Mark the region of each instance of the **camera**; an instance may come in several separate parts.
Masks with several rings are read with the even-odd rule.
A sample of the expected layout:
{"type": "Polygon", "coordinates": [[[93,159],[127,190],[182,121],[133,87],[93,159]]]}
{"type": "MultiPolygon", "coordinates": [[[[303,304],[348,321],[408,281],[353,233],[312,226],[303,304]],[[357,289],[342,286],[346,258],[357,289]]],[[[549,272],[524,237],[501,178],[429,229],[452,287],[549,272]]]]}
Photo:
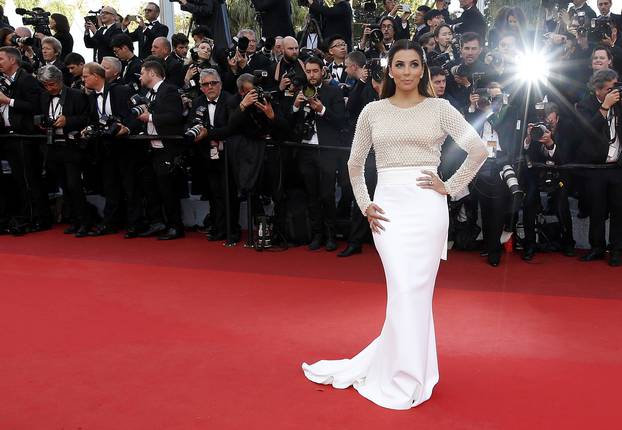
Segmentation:
{"type": "Polygon", "coordinates": [[[597,43],[601,42],[604,38],[611,38],[612,34],[612,30],[610,25],[610,21],[609,17],[602,16],[591,20],[591,26],[587,31],[588,35],[588,39],[592,42],[597,43]]]}
{"type": "Polygon", "coordinates": [[[262,37],[261,40],[262,44],[261,51],[264,55],[270,58],[273,49],[275,45],[276,41],[274,37],[262,37]]]}
{"type": "Polygon", "coordinates": [[[6,95],[9,93],[12,85],[12,82],[9,77],[3,74],[0,74],[0,92],[1,92],[6,95]]]}
{"type": "Polygon", "coordinates": [[[95,11],[92,10],[88,11],[88,15],[85,16],[84,19],[85,22],[90,22],[97,27],[98,23],[98,16],[100,12],[100,10],[95,11]]]}
{"type": "Polygon", "coordinates": [[[530,136],[532,140],[538,141],[543,137],[545,133],[549,131],[546,123],[542,122],[537,122],[532,127],[530,132],[530,136]]]}
{"type": "Polygon", "coordinates": [[[504,62],[504,58],[502,54],[498,51],[497,50],[493,50],[487,54],[486,59],[490,58],[490,63],[487,63],[497,68],[502,66],[504,62]]]}
{"type": "Polygon", "coordinates": [[[51,32],[49,26],[49,22],[50,12],[46,12],[44,9],[36,7],[31,10],[29,10],[22,8],[16,8],[15,13],[22,16],[22,21],[23,25],[31,25],[33,28],[35,33],[41,33],[47,36],[51,36],[51,32]]]}
{"type": "Polygon", "coordinates": [[[450,70],[451,74],[458,77],[468,77],[470,74],[470,67],[464,64],[460,64],[458,65],[452,66],[450,70]]]}
{"type": "Polygon", "coordinates": [[[148,98],[140,94],[136,94],[132,96],[129,99],[131,107],[130,111],[133,115],[138,116],[145,112],[149,112],[151,109],[151,102],[148,98]]]}
{"type": "Polygon", "coordinates": [[[296,67],[292,67],[286,71],[282,77],[282,79],[288,78],[291,82],[294,89],[299,89],[305,86],[307,81],[306,76],[303,71],[299,71],[296,67]]]}
{"type": "Polygon", "coordinates": [[[51,128],[53,124],[55,121],[55,119],[47,115],[34,115],[33,120],[33,124],[38,127],[43,128],[51,128]]]}
{"type": "Polygon", "coordinates": [[[227,52],[228,59],[233,59],[238,51],[241,55],[245,55],[248,48],[250,42],[248,38],[243,36],[239,38],[235,37],[233,39],[233,44],[227,52]]]}
{"type": "Polygon", "coordinates": [[[430,66],[437,66],[447,73],[449,73],[453,67],[458,65],[459,59],[456,58],[451,54],[447,52],[438,54],[431,52],[428,55],[428,62],[430,66]]]}
{"type": "Polygon", "coordinates": [[[268,102],[272,102],[277,91],[265,91],[262,86],[266,83],[268,79],[269,73],[265,70],[258,69],[253,71],[254,81],[253,81],[259,102],[263,104],[268,102]]]}
{"type": "Polygon", "coordinates": [[[203,129],[209,127],[209,114],[207,106],[200,106],[196,109],[195,116],[191,122],[192,126],[185,131],[184,135],[188,141],[193,142],[198,136],[203,129]]]}
{"type": "Polygon", "coordinates": [[[378,45],[376,44],[382,43],[384,38],[383,34],[378,25],[371,25],[370,28],[371,28],[371,32],[368,37],[369,42],[372,47],[378,45]]]}
{"type": "Polygon", "coordinates": [[[522,202],[524,195],[524,193],[519,184],[516,173],[513,168],[509,163],[501,167],[500,176],[502,180],[506,184],[512,195],[514,202],[514,207],[520,207],[520,202],[522,202]]]}
{"type": "Polygon", "coordinates": [[[385,59],[377,58],[372,58],[367,61],[364,67],[369,71],[369,76],[376,82],[380,82],[384,79],[386,62],[389,60],[385,59]]]}
{"type": "Polygon", "coordinates": [[[354,10],[355,20],[356,22],[366,24],[375,24],[377,20],[376,14],[377,6],[375,0],[363,0],[359,3],[359,7],[354,10]]]}
{"type": "Polygon", "coordinates": [[[35,42],[34,38],[32,37],[20,37],[16,35],[13,35],[10,39],[11,44],[14,46],[24,45],[29,46],[33,46],[35,42]]]}
{"type": "Polygon", "coordinates": [[[102,115],[102,116],[97,123],[87,126],[84,131],[84,138],[88,140],[101,137],[115,137],[120,130],[119,121],[116,117],[107,115],[102,115]]]}

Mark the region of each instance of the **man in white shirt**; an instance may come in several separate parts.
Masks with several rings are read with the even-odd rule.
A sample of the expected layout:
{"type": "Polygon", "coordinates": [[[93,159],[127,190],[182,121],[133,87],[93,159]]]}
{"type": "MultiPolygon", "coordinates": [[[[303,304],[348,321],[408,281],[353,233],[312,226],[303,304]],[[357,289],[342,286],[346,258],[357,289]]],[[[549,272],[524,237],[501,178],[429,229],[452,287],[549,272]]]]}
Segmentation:
{"type": "Polygon", "coordinates": [[[99,64],[104,56],[115,56],[110,44],[111,40],[114,35],[122,33],[120,26],[116,23],[117,13],[115,9],[109,6],[104,6],[100,12],[98,18],[102,25],[98,29],[92,21],[85,21],[85,28],[84,43],[87,48],[91,48],[95,49],[94,56],[99,64]]]}

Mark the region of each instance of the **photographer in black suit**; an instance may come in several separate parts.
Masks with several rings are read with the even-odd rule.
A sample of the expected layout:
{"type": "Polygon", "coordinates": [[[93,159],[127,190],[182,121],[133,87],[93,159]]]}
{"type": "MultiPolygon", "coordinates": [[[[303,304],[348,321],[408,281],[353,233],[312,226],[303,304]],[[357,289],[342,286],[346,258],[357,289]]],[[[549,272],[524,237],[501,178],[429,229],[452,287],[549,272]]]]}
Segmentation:
{"type": "MultiPolygon", "coordinates": [[[[175,86],[164,82],[165,72],[161,64],[156,61],[146,61],[143,65],[141,71],[141,84],[150,90],[148,96],[150,100],[149,108],[144,110],[137,119],[147,125],[147,135],[181,135],[184,131],[183,107],[181,98],[175,86]]],[[[180,167],[181,144],[174,140],[154,140],[150,141],[152,153],[152,164],[155,172],[157,185],[163,205],[168,228],[157,238],[161,240],[169,240],[183,237],[184,233],[181,215],[181,206],[179,197],[174,186],[174,180],[180,167]]]]}
{"type": "MultiPolygon", "coordinates": [[[[22,234],[28,231],[37,231],[49,229],[51,225],[51,216],[47,200],[47,195],[43,187],[41,175],[42,165],[38,142],[25,139],[7,139],[4,143],[4,152],[11,168],[13,178],[17,186],[20,199],[19,216],[13,233],[22,234]]],[[[0,72],[4,73],[3,79],[5,90],[0,92],[0,111],[3,117],[1,133],[37,134],[38,132],[33,123],[33,116],[39,113],[40,105],[40,87],[36,79],[21,68],[21,53],[14,47],[0,47],[0,72]]]]}
{"type": "Polygon", "coordinates": [[[605,237],[605,220],[609,214],[610,226],[609,238],[610,254],[609,265],[614,266],[621,266],[622,236],[622,161],[620,135],[622,131],[621,123],[622,113],[617,73],[609,69],[597,70],[590,79],[589,86],[592,92],[577,105],[584,134],[578,157],[580,162],[591,164],[606,164],[617,168],[587,170],[584,174],[586,196],[589,200],[590,212],[589,240],[591,247],[590,252],[582,257],[581,261],[591,261],[604,258],[607,247],[605,237]]]}
{"type": "Polygon", "coordinates": [[[151,49],[153,41],[158,37],[167,37],[169,30],[167,26],[160,23],[158,19],[160,12],[160,7],[155,3],[149,2],[145,5],[144,12],[144,21],[142,16],[137,15],[138,26],[133,32],[129,32],[128,27],[131,21],[128,15],[122,22],[122,30],[128,34],[132,40],[138,42],[139,52],[140,59],[144,60],[147,56],[151,55],[151,49]]]}
{"type": "Polygon", "coordinates": [[[194,27],[205,26],[211,34],[214,41],[215,52],[219,52],[226,49],[231,46],[232,42],[231,34],[229,26],[229,18],[225,1],[223,0],[178,0],[183,11],[191,12],[194,23],[194,27]]]}
{"type": "Polygon", "coordinates": [[[121,79],[122,83],[129,86],[132,93],[136,93],[141,89],[140,78],[142,60],[134,54],[134,47],[131,38],[125,34],[119,34],[112,38],[111,45],[116,56],[122,63],[121,79]]]}
{"type": "Polygon", "coordinates": [[[38,78],[45,90],[42,94],[40,100],[40,111],[39,122],[42,133],[52,133],[54,137],[54,143],[45,147],[48,170],[55,173],[64,192],[64,203],[70,207],[71,221],[71,226],[65,230],[65,234],[73,234],[77,237],[87,237],[93,222],[90,216],[87,202],[83,191],[82,174],[82,165],[84,161],[85,151],[76,135],[88,124],[88,102],[86,96],[80,90],[68,88],[64,85],[62,71],[50,64],[39,69],[38,78]]]}
{"type": "Polygon", "coordinates": [[[388,16],[394,20],[396,26],[395,31],[395,39],[397,40],[410,38],[410,28],[408,20],[411,14],[411,11],[405,12],[403,10],[403,5],[394,0],[383,0],[383,5],[384,7],[383,14],[377,18],[378,23],[386,16],[388,16]],[[402,16],[398,16],[398,12],[402,12],[402,16]]]}
{"type": "MultiPolygon", "coordinates": [[[[197,125],[198,117],[197,112],[202,112],[201,130],[195,139],[201,160],[201,166],[206,172],[206,182],[205,187],[208,191],[210,208],[209,219],[204,219],[204,226],[209,227],[207,235],[209,241],[216,241],[225,239],[226,235],[225,175],[224,156],[223,152],[225,143],[223,139],[227,137],[227,127],[229,120],[229,102],[231,95],[223,91],[221,77],[215,69],[202,69],[199,76],[199,82],[201,94],[193,100],[192,107],[188,116],[187,128],[197,125]]],[[[237,200],[237,194],[232,181],[229,189],[233,191],[230,195],[231,201],[237,200]]],[[[236,225],[239,211],[239,205],[231,205],[238,210],[231,210],[236,225]]],[[[235,239],[239,239],[239,233],[235,239]]]]}
{"type": "Polygon", "coordinates": [[[525,235],[524,249],[522,259],[528,261],[532,260],[536,252],[536,239],[535,226],[538,209],[540,205],[540,196],[541,190],[547,192],[551,198],[550,202],[553,206],[561,227],[561,245],[563,254],[567,256],[575,256],[572,222],[568,199],[570,186],[570,175],[566,172],[559,172],[531,167],[531,163],[540,163],[550,165],[560,165],[572,162],[578,145],[577,134],[574,126],[561,117],[559,107],[552,103],[547,103],[544,107],[545,123],[537,125],[535,136],[542,136],[538,139],[533,139],[534,131],[534,124],[528,124],[528,130],[523,145],[527,154],[528,165],[523,176],[526,195],[524,203],[523,220],[525,235]]]}
{"type": "Polygon", "coordinates": [[[122,33],[120,26],[116,23],[117,13],[115,9],[109,6],[106,6],[101,9],[99,16],[102,25],[98,28],[90,21],[85,21],[85,29],[84,42],[86,47],[94,49],[94,58],[99,64],[104,56],[115,56],[110,43],[114,35],[122,33]]]}
{"type": "Polygon", "coordinates": [[[477,7],[476,0],[459,0],[460,4],[460,7],[464,9],[460,17],[454,21],[454,32],[462,34],[469,32],[477,33],[484,41],[487,33],[487,25],[484,17],[477,7]]]}
{"type": "MultiPolygon", "coordinates": [[[[110,84],[106,81],[106,72],[104,68],[95,62],[85,64],[83,71],[83,78],[86,89],[91,90],[88,97],[89,105],[89,124],[94,126],[105,125],[110,121],[107,128],[108,132],[102,133],[102,136],[95,136],[91,138],[101,162],[105,204],[102,224],[98,226],[90,233],[94,236],[98,236],[115,233],[123,220],[123,216],[121,212],[123,198],[122,187],[121,165],[123,157],[122,145],[118,142],[117,138],[129,134],[132,121],[129,111],[128,101],[130,96],[128,88],[124,85],[110,84]]],[[[131,205],[128,205],[128,222],[132,222],[131,205]]],[[[132,202],[131,190],[126,189],[128,196],[128,203],[132,202]]],[[[86,129],[82,133],[88,140],[89,136],[86,129]]]]}
{"type": "Polygon", "coordinates": [[[261,17],[261,23],[262,29],[261,33],[262,37],[295,36],[294,32],[291,15],[292,14],[290,2],[287,0],[251,0],[254,7],[261,17]]]}
{"type": "Polygon", "coordinates": [[[171,54],[172,47],[169,41],[164,37],[158,37],[153,42],[151,51],[153,55],[159,58],[164,62],[166,81],[167,84],[180,88],[184,86],[184,76],[185,76],[183,64],[176,56],[171,54]]]}
{"type": "Polygon", "coordinates": [[[288,123],[293,124],[302,143],[310,145],[310,149],[301,149],[297,152],[296,161],[304,186],[308,201],[308,207],[313,239],[309,245],[310,250],[318,250],[326,238],[325,246],[327,251],[334,251],[337,247],[335,232],[336,213],[335,198],[335,185],[338,155],[332,150],[321,151],[322,145],[335,146],[342,146],[341,133],[346,124],[345,103],[340,89],[323,84],[322,77],[324,64],[319,58],[313,57],[306,61],[305,69],[308,85],[297,93],[291,108],[286,110],[291,119],[288,123]]]}
{"type": "Polygon", "coordinates": [[[309,0],[309,12],[318,15],[322,17],[322,34],[325,39],[335,35],[342,35],[348,46],[348,51],[352,51],[352,19],[353,15],[351,6],[347,0],[335,0],[334,6],[329,7],[316,0],[309,0]]]}

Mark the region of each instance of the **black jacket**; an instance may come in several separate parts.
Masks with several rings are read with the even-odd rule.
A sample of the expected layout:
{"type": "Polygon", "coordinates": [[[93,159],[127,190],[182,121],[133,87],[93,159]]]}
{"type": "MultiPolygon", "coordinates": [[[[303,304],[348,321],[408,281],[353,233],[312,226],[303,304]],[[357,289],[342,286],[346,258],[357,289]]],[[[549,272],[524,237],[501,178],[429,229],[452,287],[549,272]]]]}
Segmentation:
{"type": "Polygon", "coordinates": [[[555,150],[552,156],[545,149],[544,145],[539,142],[532,141],[527,151],[530,161],[541,163],[552,162],[556,165],[560,165],[575,162],[575,155],[580,142],[579,135],[573,125],[566,121],[560,120],[556,129],[552,136],[555,146],[555,150]]]}
{"type": "Polygon", "coordinates": [[[142,64],[142,60],[138,56],[134,56],[127,62],[123,62],[123,68],[121,73],[121,77],[124,85],[129,85],[131,93],[136,93],[141,86],[140,79],[141,68],[142,64]]]}
{"type": "Polygon", "coordinates": [[[231,32],[229,26],[229,19],[226,5],[224,0],[189,0],[186,5],[181,5],[181,10],[186,11],[191,13],[194,21],[195,26],[203,25],[208,27],[210,31],[215,44],[214,53],[227,48],[232,44],[231,32]]]}
{"type": "MultiPolygon", "coordinates": [[[[581,163],[594,164],[604,164],[606,161],[610,144],[610,130],[608,120],[604,118],[599,109],[601,104],[594,94],[589,94],[577,104],[577,109],[579,124],[577,128],[583,131],[582,138],[582,142],[577,153],[577,161],[581,163]]],[[[622,111],[616,106],[611,109],[617,109],[617,116],[622,119],[622,111]]],[[[622,127],[618,124],[617,134],[620,136],[622,131],[622,127]]],[[[617,163],[622,165],[622,157],[617,163]]]]}
{"type": "Polygon", "coordinates": [[[291,8],[289,0],[251,0],[255,10],[261,13],[262,31],[262,36],[266,38],[280,36],[294,36],[294,31],[291,16],[291,8]]]}
{"type": "MultiPolygon", "coordinates": [[[[229,103],[232,97],[229,93],[222,91],[217,101],[214,116],[214,121],[213,128],[210,124],[207,138],[199,142],[199,150],[209,159],[209,142],[215,140],[223,140],[230,135],[229,126],[230,107],[229,103]]],[[[207,97],[202,94],[194,98],[188,117],[188,123],[186,127],[190,127],[196,116],[196,112],[199,107],[208,107],[208,102],[207,97]]],[[[205,123],[209,125],[209,113],[205,111],[205,123]]]]}
{"type": "MultiPolygon", "coordinates": [[[[89,110],[89,103],[86,95],[80,91],[72,88],[64,87],[60,94],[60,104],[62,107],[62,114],[66,119],[66,124],[63,128],[64,135],[76,131],[80,131],[86,127],[89,118],[88,114],[89,110]]],[[[45,115],[49,113],[50,103],[52,97],[47,91],[43,91],[40,98],[40,112],[45,115]]]]}
{"type": "MultiPolygon", "coordinates": [[[[129,128],[131,132],[135,133],[139,131],[140,125],[134,116],[130,113],[129,103],[130,93],[129,87],[122,85],[105,83],[103,92],[105,101],[110,96],[110,103],[113,116],[117,117],[123,125],[129,128]]],[[[93,92],[88,95],[89,111],[89,123],[92,124],[99,121],[99,117],[97,103],[97,95],[93,92]]]]}
{"type": "MultiPolygon", "coordinates": [[[[15,79],[10,88],[9,94],[10,98],[14,99],[14,107],[8,107],[11,127],[16,133],[35,134],[40,132],[33,126],[33,116],[40,113],[40,105],[41,87],[36,79],[22,69],[18,69],[15,79]]],[[[0,125],[4,126],[3,120],[0,125]]]]}
{"type": "MultiPolygon", "coordinates": [[[[159,135],[181,135],[184,131],[184,124],[182,100],[175,86],[168,84],[165,80],[158,89],[153,103],[151,112],[153,121],[156,131],[159,135]]],[[[165,148],[169,144],[177,145],[179,141],[164,141],[165,148]]]]}
{"type": "Polygon", "coordinates": [[[86,47],[95,49],[96,58],[98,63],[106,56],[115,56],[110,44],[113,36],[123,33],[119,25],[115,23],[104,33],[106,27],[102,26],[91,36],[89,31],[84,34],[84,42],[86,47]]]}
{"type": "Polygon", "coordinates": [[[164,62],[165,64],[165,73],[166,75],[165,82],[178,88],[183,87],[184,83],[184,70],[183,63],[174,55],[169,55],[164,62]]]}
{"type": "Polygon", "coordinates": [[[139,57],[143,60],[151,54],[151,49],[153,41],[158,37],[167,37],[169,30],[167,26],[162,24],[158,21],[154,21],[151,26],[146,28],[144,31],[139,27],[134,31],[129,34],[133,41],[137,41],[139,49],[139,57]]]}
{"type": "Polygon", "coordinates": [[[344,38],[348,46],[348,52],[352,51],[352,9],[347,0],[343,0],[331,7],[320,5],[316,2],[310,5],[309,11],[318,14],[322,16],[322,35],[325,40],[335,35],[340,35],[344,38]]]}
{"type": "Polygon", "coordinates": [[[72,35],[69,33],[57,33],[53,36],[61,43],[62,49],[61,53],[59,57],[61,61],[65,61],[64,60],[67,54],[73,52],[73,48],[74,42],[72,35]]]}
{"type": "Polygon", "coordinates": [[[456,28],[455,32],[462,34],[469,32],[474,32],[480,35],[484,39],[486,38],[487,30],[486,20],[475,4],[469,9],[465,10],[459,18],[455,22],[456,28]]]}

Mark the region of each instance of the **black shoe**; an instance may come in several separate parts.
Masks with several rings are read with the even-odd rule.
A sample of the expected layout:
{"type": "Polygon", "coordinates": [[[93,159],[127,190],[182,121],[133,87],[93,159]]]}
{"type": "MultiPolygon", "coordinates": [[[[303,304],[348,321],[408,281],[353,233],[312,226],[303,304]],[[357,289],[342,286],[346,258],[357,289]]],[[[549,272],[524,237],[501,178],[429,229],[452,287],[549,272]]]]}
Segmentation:
{"type": "Polygon", "coordinates": [[[488,256],[488,252],[487,250],[483,250],[480,252],[480,256],[482,257],[486,257],[488,256]]]}
{"type": "Polygon", "coordinates": [[[171,240],[180,238],[184,237],[184,233],[183,230],[174,228],[169,228],[169,229],[159,236],[158,235],[158,240],[171,240]]]}
{"type": "Polygon", "coordinates": [[[621,251],[619,250],[614,250],[610,252],[609,266],[613,267],[617,267],[622,265],[621,255],[621,251]]]}
{"type": "Polygon", "coordinates": [[[64,230],[64,234],[68,234],[66,235],[72,234],[76,234],[80,228],[80,225],[77,225],[75,224],[70,226],[64,230]]]}
{"type": "Polygon", "coordinates": [[[88,233],[89,236],[101,236],[111,234],[116,234],[117,230],[107,225],[101,225],[88,233]]]}
{"type": "Polygon", "coordinates": [[[31,224],[29,228],[29,232],[38,232],[48,230],[50,230],[52,227],[51,223],[47,222],[36,222],[32,224],[31,224]]]}
{"type": "Polygon", "coordinates": [[[325,250],[329,252],[332,252],[336,250],[337,249],[337,245],[336,241],[333,237],[329,237],[326,242],[325,246],[325,250]]]}
{"type": "Polygon", "coordinates": [[[490,252],[487,257],[488,265],[489,263],[492,267],[496,267],[500,264],[501,254],[500,252],[490,252]]]}
{"type": "Polygon", "coordinates": [[[321,235],[314,235],[312,240],[308,246],[308,249],[314,251],[314,250],[318,250],[321,247],[322,239],[321,235]]]}
{"type": "Polygon", "coordinates": [[[353,255],[362,253],[362,248],[360,245],[356,245],[348,244],[346,248],[344,250],[337,254],[338,257],[348,257],[353,255]]]}
{"type": "Polygon", "coordinates": [[[167,228],[165,224],[161,223],[154,223],[156,224],[151,224],[148,229],[142,232],[137,234],[138,237],[149,237],[154,236],[162,232],[168,231],[167,230],[167,228]]]}
{"type": "Polygon", "coordinates": [[[90,230],[90,228],[86,226],[80,226],[78,230],[75,232],[74,236],[77,238],[81,238],[89,236],[90,230]]]}
{"type": "Polygon", "coordinates": [[[145,231],[135,227],[128,227],[124,236],[125,239],[131,239],[139,237],[139,234],[145,231]]]}
{"type": "Polygon", "coordinates": [[[226,239],[227,238],[226,233],[222,232],[211,232],[206,235],[209,242],[210,241],[222,241],[226,239]]]}
{"type": "Polygon", "coordinates": [[[580,260],[586,262],[598,260],[603,260],[605,257],[605,252],[601,250],[596,249],[595,251],[594,249],[589,252],[581,257],[580,260]]]}
{"type": "Polygon", "coordinates": [[[529,261],[533,260],[534,257],[536,252],[534,247],[533,246],[529,246],[525,248],[522,255],[522,259],[525,261],[529,261]]]}
{"type": "Polygon", "coordinates": [[[563,247],[562,252],[563,255],[569,257],[575,257],[576,255],[575,249],[573,245],[567,245],[563,247]]]}

